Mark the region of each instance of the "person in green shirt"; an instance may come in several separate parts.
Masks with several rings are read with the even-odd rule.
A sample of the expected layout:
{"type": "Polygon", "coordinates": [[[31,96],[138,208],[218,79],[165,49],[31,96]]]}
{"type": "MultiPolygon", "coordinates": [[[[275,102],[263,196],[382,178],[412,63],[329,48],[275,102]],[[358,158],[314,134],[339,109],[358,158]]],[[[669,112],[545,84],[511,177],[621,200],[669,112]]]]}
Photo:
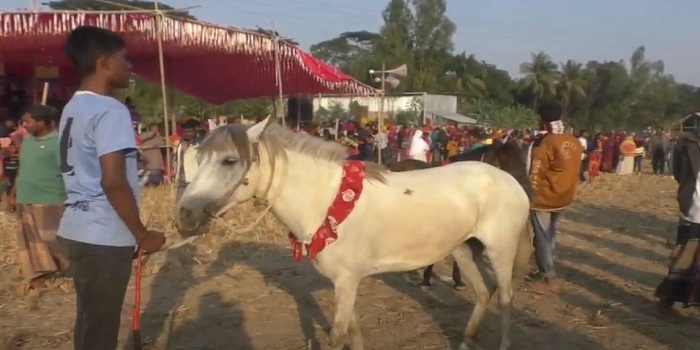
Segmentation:
{"type": "Polygon", "coordinates": [[[21,146],[19,156],[19,170],[15,185],[10,196],[10,207],[17,212],[19,229],[17,234],[18,260],[23,275],[32,290],[46,288],[45,277],[53,273],[66,270],[69,262],[61,253],[56,241],[56,234],[63,211],[66,194],[60,169],[59,142],[56,130],[59,113],[54,107],[39,105],[30,108],[22,117],[22,125],[27,129],[28,133],[21,146]]]}

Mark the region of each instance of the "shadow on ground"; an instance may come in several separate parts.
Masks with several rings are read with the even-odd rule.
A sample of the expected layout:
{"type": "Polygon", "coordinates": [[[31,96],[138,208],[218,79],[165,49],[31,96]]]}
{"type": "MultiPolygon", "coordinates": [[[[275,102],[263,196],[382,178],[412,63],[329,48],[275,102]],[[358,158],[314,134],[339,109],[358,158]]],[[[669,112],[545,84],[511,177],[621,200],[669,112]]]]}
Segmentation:
{"type": "MultiPolygon", "coordinates": [[[[227,243],[220,247],[218,255],[208,268],[206,277],[195,278],[192,274],[194,247],[184,246],[168,253],[166,265],[153,280],[150,301],[144,312],[143,328],[149,339],[156,339],[167,329],[166,349],[204,349],[204,341],[211,350],[215,344],[238,344],[237,349],[253,349],[249,337],[243,330],[244,318],[237,305],[224,303],[220,295],[216,294],[203,295],[197,320],[172,329],[172,319],[188,288],[195,286],[202,278],[211,279],[238,265],[244,265],[259,271],[264,277],[266,284],[277,286],[293,297],[297,305],[299,321],[304,339],[312,340],[313,348],[318,349],[321,344],[327,344],[327,334],[319,333],[315,329],[320,328],[327,333],[331,324],[329,318],[332,309],[322,307],[313,295],[315,291],[332,289],[332,285],[315,271],[310,263],[297,264],[289,257],[290,263],[271,270],[270,257],[290,256],[289,251],[275,244],[252,243],[227,243]],[[244,252],[265,251],[264,257],[243,257],[244,252]],[[174,288],[172,278],[177,280],[174,288]],[[159,283],[169,279],[169,283],[159,283]]],[[[444,336],[453,347],[457,348],[463,337],[463,332],[473,305],[461,294],[436,285],[432,288],[445,289],[439,298],[416,287],[406,278],[407,274],[396,273],[378,276],[374,279],[382,282],[419,304],[438,326],[444,336]]],[[[537,316],[536,310],[525,310],[514,311],[512,334],[514,348],[537,349],[558,349],[565,345],[572,349],[589,349],[601,347],[596,341],[585,335],[564,329],[537,316]]],[[[483,322],[479,344],[489,348],[495,348],[500,340],[500,319],[498,315],[490,313],[483,322]]],[[[424,334],[418,330],[411,336],[401,335],[390,348],[399,348],[420,342],[424,334]]],[[[366,341],[366,346],[370,348],[393,341],[382,338],[377,342],[366,341]]],[[[370,337],[370,321],[365,319],[362,326],[366,339],[370,337]]],[[[363,296],[359,295],[357,304],[363,304],[363,296]]],[[[362,283],[375,283],[370,279],[362,283]]]]}

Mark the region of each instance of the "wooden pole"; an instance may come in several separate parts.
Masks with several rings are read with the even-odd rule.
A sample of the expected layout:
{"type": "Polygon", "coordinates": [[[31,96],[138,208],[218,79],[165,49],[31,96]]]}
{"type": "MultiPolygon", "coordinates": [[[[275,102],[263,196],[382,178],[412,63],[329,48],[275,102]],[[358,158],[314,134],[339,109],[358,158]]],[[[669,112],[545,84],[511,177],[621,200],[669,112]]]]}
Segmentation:
{"type": "Polygon", "coordinates": [[[166,151],[166,164],[168,171],[168,177],[172,177],[171,174],[172,169],[171,162],[172,162],[171,155],[172,151],[171,146],[169,116],[166,84],[165,79],[164,56],[162,41],[162,23],[163,15],[159,10],[159,2],[154,0],[154,5],[157,18],[156,25],[157,23],[157,40],[159,64],[160,73],[161,89],[163,105],[163,117],[165,133],[166,151]]]}
{"type": "Polygon", "coordinates": [[[301,129],[301,103],[300,96],[301,95],[297,94],[297,131],[298,133],[301,129]]]}
{"type": "Polygon", "coordinates": [[[337,141],[339,138],[340,129],[339,128],[339,120],[341,119],[336,119],[335,122],[335,132],[334,139],[337,141]]]}
{"type": "Polygon", "coordinates": [[[43,85],[42,94],[40,104],[42,105],[46,105],[49,90],[50,86],[49,82],[44,82],[43,85]]]}
{"type": "Polygon", "coordinates": [[[283,90],[281,68],[279,50],[280,43],[279,42],[279,36],[278,36],[275,28],[274,23],[272,23],[273,39],[274,48],[275,64],[275,75],[276,83],[278,87],[278,102],[276,111],[277,113],[277,118],[281,118],[283,127],[287,125],[284,117],[283,104],[283,90]]]}
{"type": "MultiPolygon", "coordinates": [[[[380,107],[380,111],[378,119],[378,135],[382,132],[383,124],[384,103],[386,84],[386,64],[384,63],[382,64],[381,81],[381,86],[380,107]]],[[[381,164],[382,162],[382,157],[381,150],[377,148],[378,151],[377,154],[378,163],[381,164]]]]}

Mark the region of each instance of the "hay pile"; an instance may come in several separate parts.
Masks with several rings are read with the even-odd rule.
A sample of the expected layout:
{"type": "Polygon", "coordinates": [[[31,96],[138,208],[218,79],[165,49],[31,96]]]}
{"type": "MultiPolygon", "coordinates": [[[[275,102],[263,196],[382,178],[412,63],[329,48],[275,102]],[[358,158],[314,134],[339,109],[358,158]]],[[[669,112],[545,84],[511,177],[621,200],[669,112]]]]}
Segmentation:
{"type": "MultiPolygon", "coordinates": [[[[222,219],[214,221],[204,240],[208,237],[213,236],[225,237],[231,240],[244,241],[287,242],[287,231],[281,222],[268,212],[252,230],[244,230],[257,220],[265,209],[265,204],[251,201],[243,204],[227,212],[222,219]]],[[[168,185],[156,188],[146,188],[143,193],[143,199],[141,212],[142,218],[147,224],[150,229],[162,231],[170,241],[179,240],[175,227],[175,207],[174,192],[168,185]]]]}
{"type": "MultiPolygon", "coordinates": [[[[232,241],[241,242],[261,242],[281,244],[288,244],[286,228],[269,212],[250,230],[244,230],[260,217],[266,207],[260,203],[249,202],[232,209],[220,220],[214,221],[208,233],[196,239],[196,247],[199,252],[216,253],[221,244],[232,241]]],[[[27,293],[16,262],[16,246],[17,222],[14,213],[0,212],[0,277],[0,295],[26,296],[27,293]]],[[[157,230],[165,233],[168,241],[166,248],[182,241],[175,228],[175,213],[174,192],[168,185],[156,188],[146,188],[143,192],[141,214],[149,229],[157,230]]],[[[156,254],[151,257],[146,269],[146,274],[153,274],[160,270],[165,261],[165,254],[156,254]]],[[[69,281],[64,279],[58,279],[49,283],[50,289],[60,288],[66,291],[72,290],[69,281]]],[[[262,251],[248,251],[244,254],[253,255],[263,253],[262,251]]]]}

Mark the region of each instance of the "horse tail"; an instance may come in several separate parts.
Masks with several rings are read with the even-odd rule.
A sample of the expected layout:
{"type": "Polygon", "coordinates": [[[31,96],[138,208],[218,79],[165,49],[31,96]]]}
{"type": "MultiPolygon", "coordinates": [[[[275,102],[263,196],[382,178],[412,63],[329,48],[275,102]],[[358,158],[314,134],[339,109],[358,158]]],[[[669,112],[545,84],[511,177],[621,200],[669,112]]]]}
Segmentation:
{"type": "Polygon", "coordinates": [[[531,232],[531,225],[527,222],[518,238],[518,247],[516,253],[514,264],[514,279],[518,280],[522,280],[529,272],[530,259],[534,250],[533,245],[533,236],[531,232]]]}

